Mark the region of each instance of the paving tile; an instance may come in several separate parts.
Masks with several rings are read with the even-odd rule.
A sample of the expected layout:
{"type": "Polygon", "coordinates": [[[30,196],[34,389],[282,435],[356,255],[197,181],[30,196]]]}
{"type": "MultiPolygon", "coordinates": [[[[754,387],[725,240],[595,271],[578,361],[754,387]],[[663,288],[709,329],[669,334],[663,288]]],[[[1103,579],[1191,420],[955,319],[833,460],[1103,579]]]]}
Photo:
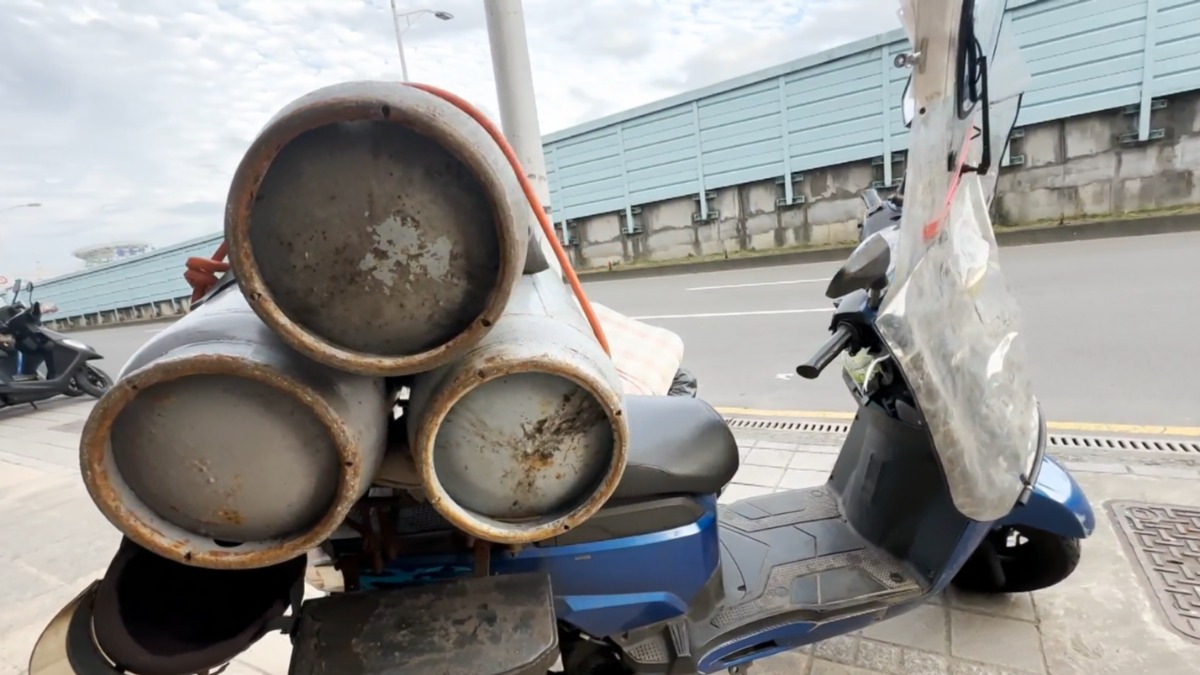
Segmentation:
{"type": "Polygon", "coordinates": [[[794,453],[789,451],[764,448],[754,448],[745,459],[745,463],[755,465],[783,468],[788,466],[794,453]]]}
{"type": "Polygon", "coordinates": [[[1031,595],[1027,593],[990,595],[965,593],[952,588],[947,593],[952,607],[1002,617],[1016,619],[1031,622],[1036,622],[1036,616],[1031,595]]]}
{"type": "Polygon", "coordinates": [[[779,484],[783,474],[783,470],[778,468],[750,465],[743,464],[739,469],[733,478],[733,482],[742,484],[759,486],[773,488],[779,484]]]}
{"type": "Polygon", "coordinates": [[[1159,466],[1139,465],[1134,464],[1129,467],[1132,472],[1136,475],[1165,478],[1192,479],[1200,478],[1200,469],[1185,467],[1159,466]]]}
{"type": "Polygon", "coordinates": [[[813,661],[812,669],[809,671],[810,675],[875,675],[870,671],[838,663],[819,659],[813,661]]]}
{"type": "Polygon", "coordinates": [[[801,470],[812,470],[825,472],[827,473],[832,470],[836,460],[836,456],[805,451],[798,451],[791,454],[790,462],[787,468],[801,470]]]}
{"type": "Polygon", "coordinates": [[[840,453],[841,447],[839,444],[800,444],[795,446],[796,452],[802,452],[826,455],[831,455],[835,456],[840,453]]]}
{"type": "Polygon", "coordinates": [[[763,440],[759,440],[755,445],[756,448],[763,448],[790,451],[795,451],[798,447],[796,443],[783,442],[763,440]]]}
{"type": "Polygon", "coordinates": [[[846,635],[832,638],[813,644],[813,654],[816,658],[846,665],[854,665],[857,654],[859,638],[854,635],[846,635]]]}
{"type": "Polygon", "coordinates": [[[758,439],[752,436],[745,434],[740,434],[735,432],[733,434],[737,444],[741,447],[750,448],[756,445],[758,439]]]}
{"type": "Polygon", "coordinates": [[[1065,461],[1062,463],[1069,471],[1074,472],[1104,473],[1109,474],[1129,474],[1129,469],[1126,465],[1121,463],[1099,462],[1065,461]]]}
{"type": "Polygon", "coordinates": [[[781,489],[797,489],[822,485],[828,481],[829,475],[828,471],[819,471],[793,470],[789,469],[784,474],[778,486],[781,489]]]}
{"type": "Polygon", "coordinates": [[[989,665],[1032,673],[1044,673],[1042,646],[1037,627],[1029,622],[991,616],[953,609],[951,613],[951,656],[989,665]]]}
{"type": "Polygon", "coordinates": [[[911,649],[905,649],[904,657],[900,673],[904,675],[947,675],[951,667],[948,656],[929,652],[911,649]]]}
{"type": "Polygon", "coordinates": [[[769,494],[773,493],[773,488],[739,484],[730,484],[720,496],[718,501],[722,504],[726,504],[758,496],[769,494]]]}
{"type": "Polygon", "coordinates": [[[990,665],[963,661],[955,661],[949,665],[949,675],[1026,675],[1026,671],[1022,671],[990,665]]]}
{"type": "Polygon", "coordinates": [[[859,648],[856,660],[856,665],[877,672],[890,674],[895,673],[903,674],[902,665],[904,651],[902,647],[892,644],[863,639],[859,643],[859,648]]]}
{"type": "Polygon", "coordinates": [[[922,605],[902,615],[875,624],[862,631],[863,635],[870,639],[941,654],[947,653],[947,630],[948,614],[945,608],[934,605],[922,605]]]}

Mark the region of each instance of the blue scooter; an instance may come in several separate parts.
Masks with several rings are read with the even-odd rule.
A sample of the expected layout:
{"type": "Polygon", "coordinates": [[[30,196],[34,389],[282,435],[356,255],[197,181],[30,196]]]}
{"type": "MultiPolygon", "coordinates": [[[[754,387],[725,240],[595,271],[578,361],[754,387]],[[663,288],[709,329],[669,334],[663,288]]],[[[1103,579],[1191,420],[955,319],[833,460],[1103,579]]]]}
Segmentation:
{"type": "MultiPolygon", "coordinates": [[[[1073,572],[1080,557],[1080,541],[1094,530],[1094,515],[1085,495],[1064,468],[1045,454],[1046,428],[1039,411],[1032,469],[1015,492],[1008,515],[985,523],[961,513],[939,452],[904,372],[890,360],[876,361],[866,387],[847,370],[846,380],[859,408],[826,485],[777,493],[718,506],[717,497],[735,475],[739,460],[736,442],[721,416],[700,399],[685,397],[635,397],[626,402],[632,441],[627,469],[614,498],[599,514],[575,530],[532,547],[494,554],[486,562],[486,577],[470,553],[402,554],[379,569],[346,574],[347,590],[408,592],[424,588],[430,616],[449,610],[427,584],[459,577],[463,592],[473,584],[488,584],[490,598],[507,596],[493,587],[499,579],[521,579],[526,593],[545,600],[545,616],[554,616],[566,674],[705,673],[737,669],[757,660],[898,616],[953,584],[975,592],[1006,593],[1032,591],[1059,583],[1073,572]]],[[[889,351],[877,328],[878,299],[885,283],[891,249],[881,235],[866,239],[832,280],[828,295],[841,298],[832,323],[833,336],[798,373],[812,379],[847,350],[879,356],[889,351]]],[[[397,512],[392,522],[427,523],[402,534],[413,542],[452,538],[453,530],[428,507],[412,506],[397,512]]],[[[330,552],[339,561],[353,560],[369,553],[362,538],[333,540],[330,552]]],[[[294,664],[318,657],[317,641],[304,639],[303,615],[294,664]]],[[[510,642],[528,647],[532,637],[517,635],[510,642]]],[[[973,459],[988,462],[986,448],[973,459]]]]}

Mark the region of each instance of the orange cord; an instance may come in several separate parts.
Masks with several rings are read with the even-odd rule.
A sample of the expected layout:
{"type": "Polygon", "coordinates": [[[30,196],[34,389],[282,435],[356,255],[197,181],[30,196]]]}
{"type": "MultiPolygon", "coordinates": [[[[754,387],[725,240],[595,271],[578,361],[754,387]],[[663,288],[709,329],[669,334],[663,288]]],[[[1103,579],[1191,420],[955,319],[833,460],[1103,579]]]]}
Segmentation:
{"type": "MultiPolygon", "coordinates": [[[[598,342],[607,354],[612,355],[606,335],[558,238],[548,217],[520,163],[513,149],[501,132],[483,113],[467,101],[452,93],[432,85],[409,83],[408,85],[439,97],[455,106],[470,116],[484,128],[498,145],[508,160],[539,223],[598,342]]],[[[191,257],[187,260],[185,278],[193,289],[192,302],[196,302],[208,292],[217,281],[216,273],[229,271],[229,264],[224,261],[227,254],[227,244],[223,241],[211,258],[191,257]]]]}

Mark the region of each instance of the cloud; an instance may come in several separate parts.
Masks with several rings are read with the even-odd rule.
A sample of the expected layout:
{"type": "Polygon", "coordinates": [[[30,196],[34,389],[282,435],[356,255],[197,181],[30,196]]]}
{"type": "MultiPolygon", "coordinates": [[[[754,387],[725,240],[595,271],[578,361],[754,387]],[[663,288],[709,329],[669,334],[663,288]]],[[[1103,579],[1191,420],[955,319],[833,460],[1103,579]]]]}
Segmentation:
{"type": "MultiPolygon", "coordinates": [[[[162,246],[218,231],[229,180],[243,150],[268,118],[292,99],[321,86],[352,79],[399,79],[396,43],[386,0],[0,0],[0,207],[39,201],[43,207],[0,212],[0,276],[62,273],[80,265],[70,253],[81,246],[131,238],[162,246]]],[[[819,0],[746,2],[742,0],[524,0],[541,124],[544,134],[897,27],[894,0],[819,0]]],[[[453,13],[452,22],[424,16],[403,37],[411,77],[459,92],[495,118],[496,102],[482,0],[435,0],[428,6],[453,13]]]]}

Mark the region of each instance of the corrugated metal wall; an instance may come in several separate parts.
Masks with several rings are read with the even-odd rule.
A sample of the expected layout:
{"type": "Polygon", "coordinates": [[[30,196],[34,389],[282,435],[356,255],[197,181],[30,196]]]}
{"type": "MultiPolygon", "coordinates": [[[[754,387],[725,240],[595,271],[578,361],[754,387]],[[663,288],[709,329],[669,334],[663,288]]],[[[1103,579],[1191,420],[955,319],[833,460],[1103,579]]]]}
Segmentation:
{"type": "MultiPolygon", "coordinates": [[[[553,215],[556,223],[607,213],[629,213],[632,207],[753,181],[782,179],[790,196],[792,174],[849,162],[883,159],[884,181],[891,182],[891,153],[907,148],[907,131],[902,123],[900,100],[908,72],[893,68],[892,57],[909,49],[902,31],[896,31],[550,135],[545,140],[553,215]]],[[[1026,125],[1133,105],[1148,113],[1152,97],[1200,89],[1200,0],[1009,0],[1008,20],[1033,77],[1017,124],[1026,125]]],[[[219,236],[99,269],[47,282],[43,288],[68,315],[187,295],[181,265],[186,256],[211,252],[219,236]]],[[[1149,114],[1143,114],[1141,134],[1149,133],[1149,114]]]]}

